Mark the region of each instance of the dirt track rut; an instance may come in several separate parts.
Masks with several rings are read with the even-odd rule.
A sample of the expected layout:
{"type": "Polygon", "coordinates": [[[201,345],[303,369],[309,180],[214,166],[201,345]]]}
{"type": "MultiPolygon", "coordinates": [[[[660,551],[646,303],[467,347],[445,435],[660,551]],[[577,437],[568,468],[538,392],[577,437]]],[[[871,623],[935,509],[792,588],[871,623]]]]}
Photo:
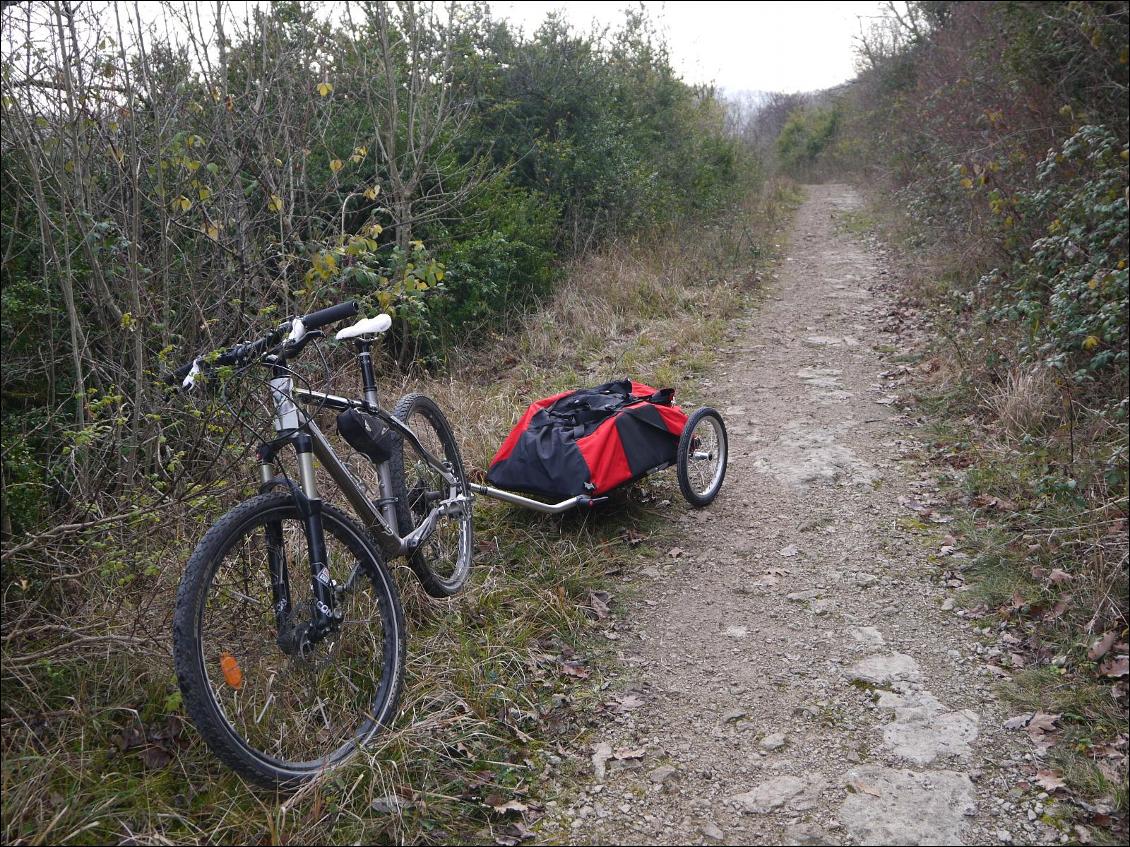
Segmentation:
{"type": "Polygon", "coordinates": [[[894,360],[900,343],[888,325],[892,290],[885,252],[876,242],[850,234],[839,223],[861,200],[848,185],[810,186],[778,273],[761,308],[735,326],[707,396],[725,413],[732,455],[724,491],[712,507],[695,513],[673,504],[686,542],[643,573],[647,585],[620,615],[617,645],[622,689],[611,699],[610,716],[582,755],[595,757],[591,780],[571,802],[550,809],[558,833],[576,843],[866,843],[921,844],[1042,842],[1053,836],[1039,821],[1041,799],[1015,785],[1033,767],[1025,740],[1001,728],[1005,716],[977,653],[977,631],[953,608],[943,571],[960,565],[961,551],[946,548],[945,511],[930,511],[934,488],[918,457],[919,424],[892,402],[903,376],[894,360]]]}

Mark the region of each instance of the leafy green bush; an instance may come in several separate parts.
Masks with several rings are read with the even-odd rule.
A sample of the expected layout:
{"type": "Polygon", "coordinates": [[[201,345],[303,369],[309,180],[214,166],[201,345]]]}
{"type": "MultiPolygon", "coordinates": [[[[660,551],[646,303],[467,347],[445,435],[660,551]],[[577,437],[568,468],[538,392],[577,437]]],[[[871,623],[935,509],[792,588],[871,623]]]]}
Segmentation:
{"type": "Polygon", "coordinates": [[[1022,352],[1036,354],[1051,366],[1071,372],[1076,381],[1090,381],[1099,373],[1112,369],[1124,383],[1128,373],[1128,316],[1130,295],[1127,247],[1130,234],[1127,203],[1127,148],[1110,130],[1099,126],[1083,126],[1039,164],[1036,190],[1019,192],[1012,205],[1027,220],[1044,221],[1047,234],[1018,250],[1015,260],[1006,270],[993,269],[980,280],[983,291],[999,304],[993,315],[998,319],[1021,320],[1027,323],[1029,341],[1021,346],[1022,352]]]}
{"type": "Polygon", "coordinates": [[[435,243],[447,244],[438,250],[445,267],[445,298],[435,304],[433,319],[446,342],[451,342],[478,328],[483,324],[529,304],[549,291],[554,275],[555,260],[554,245],[560,218],[559,205],[551,196],[516,187],[505,174],[492,179],[478,191],[466,207],[464,221],[449,230],[435,229],[435,243]]]}
{"type": "Polygon", "coordinates": [[[822,108],[818,107],[804,108],[794,111],[789,117],[782,129],[777,142],[777,149],[780,162],[788,172],[799,173],[814,166],[837,138],[840,122],[840,111],[836,106],[822,108]]]}

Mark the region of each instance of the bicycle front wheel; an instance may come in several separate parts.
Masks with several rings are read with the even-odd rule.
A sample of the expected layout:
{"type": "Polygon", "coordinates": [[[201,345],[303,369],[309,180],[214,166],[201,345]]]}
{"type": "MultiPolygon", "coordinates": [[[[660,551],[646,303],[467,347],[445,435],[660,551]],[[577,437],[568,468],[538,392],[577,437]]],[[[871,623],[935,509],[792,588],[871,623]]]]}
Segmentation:
{"type": "Polygon", "coordinates": [[[306,636],[314,619],[314,599],[303,519],[290,493],[270,493],[251,498],[226,514],[201,540],[188,563],[178,591],[174,622],[174,658],[185,709],[213,753],[243,776],[271,788],[292,788],[343,762],[393,719],[402,682],[405,647],[403,614],[393,582],[365,530],[337,508],[325,503],[322,510],[328,575],[335,587],[336,609],[343,614],[339,629],[311,642],[306,636]],[[289,608],[276,609],[277,597],[289,595],[289,608]]]}
{"type": "MultiPolygon", "coordinates": [[[[392,414],[412,430],[426,450],[449,467],[456,481],[454,486],[448,485],[443,478],[406,439],[401,439],[404,449],[395,451],[390,463],[392,482],[397,500],[396,508],[401,535],[406,535],[418,526],[441,501],[457,495],[467,495],[469,491],[461,455],[450,425],[437,404],[426,395],[412,393],[399,400],[392,414]]],[[[473,554],[473,526],[471,505],[469,499],[461,511],[440,516],[435,529],[422,546],[412,553],[408,561],[428,594],[434,597],[449,597],[461,589],[469,576],[473,554]]]]}

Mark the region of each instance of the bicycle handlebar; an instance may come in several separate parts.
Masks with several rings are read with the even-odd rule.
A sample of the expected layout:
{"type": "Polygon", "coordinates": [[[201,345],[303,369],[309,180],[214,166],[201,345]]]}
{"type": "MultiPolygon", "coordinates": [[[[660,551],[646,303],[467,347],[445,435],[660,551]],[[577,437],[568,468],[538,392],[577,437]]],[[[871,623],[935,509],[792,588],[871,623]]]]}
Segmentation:
{"type": "MultiPolygon", "coordinates": [[[[286,340],[300,343],[307,332],[358,314],[359,308],[357,301],[351,300],[307,314],[302,317],[286,321],[271,332],[255,341],[238,344],[222,352],[210,365],[217,366],[238,365],[246,363],[262,355],[281,342],[288,331],[292,337],[286,340]]],[[[182,382],[195,370],[198,374],[202,369],[203,360],[199,356],[165,376],[164,381],[174,385],[182,382]]]]}
{"type": "Polygon", "coordinates": [[[313,330],[334,322],[356,315],[360,309],[356,300],[351,300],[310,313],[301,318],[306,330],[313,330]]]}

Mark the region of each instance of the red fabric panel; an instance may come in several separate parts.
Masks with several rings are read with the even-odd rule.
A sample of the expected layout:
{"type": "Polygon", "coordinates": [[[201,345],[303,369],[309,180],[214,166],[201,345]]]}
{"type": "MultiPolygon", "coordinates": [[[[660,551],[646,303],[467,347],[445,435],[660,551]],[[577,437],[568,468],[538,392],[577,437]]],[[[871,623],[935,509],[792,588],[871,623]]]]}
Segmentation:
{"type": "Polygon", "coordinates": [[[568,390],[546,398],[541,399],[531,404],[517,425],[516,424],[491,461],[491,466],[509,457],[518,441],[526,429],[531,419],[538,411],[551,405],[561,398],[573,393],[573,390],[568,390]]]}
{"type": "Polygon", "coordinates": [[[666,425],[669,432],[677,436],[681,435],[689,418],[679,407],[674,405],[669,406],[657,405],[655,407],[666,425]]]}
{"type": "Polygon", "coordinates": [[[608,491],[633,477],[616,426],[616,417],[612,416],[589,435],[580,439],[575,442],[590,470],[591,481],[597,494],[608,491]]]}
{"type": "MultiPolygon", "coordinates": [[[[655,405],[670,432],[677,436],[681,435],[689,417],[682,411],[680,407],[672,403],[671,406],[655,405]]],[[[632,394],[636,396],[647,397],[659,390],[645,384],[632,381],[632,394]]]]}

